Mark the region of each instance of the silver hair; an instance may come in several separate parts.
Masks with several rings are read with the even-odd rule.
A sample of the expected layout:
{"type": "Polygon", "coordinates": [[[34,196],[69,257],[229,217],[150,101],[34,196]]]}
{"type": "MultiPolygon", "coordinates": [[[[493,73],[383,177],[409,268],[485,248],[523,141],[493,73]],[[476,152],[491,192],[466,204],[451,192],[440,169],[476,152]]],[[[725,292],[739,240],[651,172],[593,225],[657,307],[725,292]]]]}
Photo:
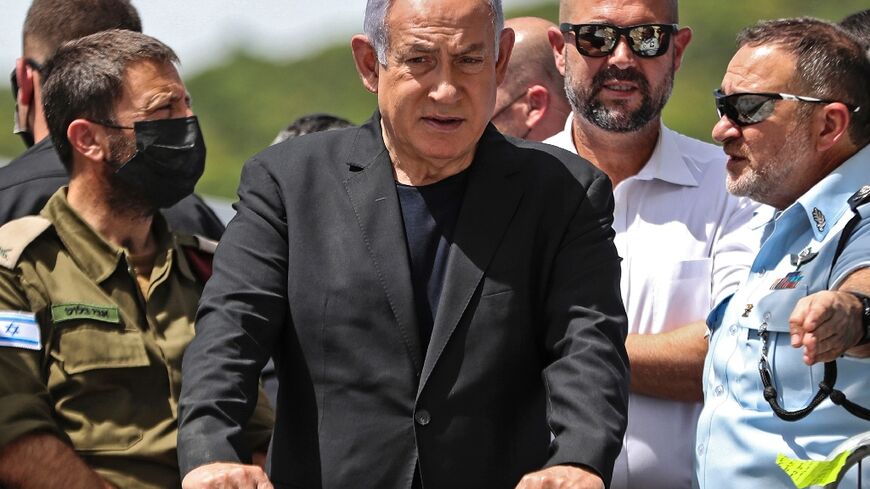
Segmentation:
{"type": "MultiPolygon", "coordinates": [[[[375,50],[380,64],[385,66],[387,50],[389,43],[388,30],[386,24],[386,20],[391,2],[391,0],[367,0],[364,21],[364,32],[375,50]]],[[[495,55],[498,57],[500,36],[504,26],[504,14],[501,0],[486,0],[491,10],[491,14],[494,30],[495,55]]]]}

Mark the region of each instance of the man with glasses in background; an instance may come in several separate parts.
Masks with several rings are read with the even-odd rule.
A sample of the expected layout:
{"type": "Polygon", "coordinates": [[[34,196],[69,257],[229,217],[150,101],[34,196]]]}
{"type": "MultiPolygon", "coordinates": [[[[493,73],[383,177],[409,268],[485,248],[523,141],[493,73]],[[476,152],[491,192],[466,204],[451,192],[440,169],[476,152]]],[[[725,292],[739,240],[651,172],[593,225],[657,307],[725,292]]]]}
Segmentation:
{"type": "MultiPolygon", "coordinates": [[[[90,34],[114,28],[142,32],[142,26],[138,13],[129,0],[34,0],[28,10],[23,29],[23,56],[17,60],[11,79],[11,84],[16,104],[14,132],[22,137],[28,149],[0,170],[0,225],[17,218],[37,214],[57,189],[68,183],[69,177],[52,144],[42,106],[42,67],[50,57],[64,42],[80,38],[90,34]]],[[[193,234],[199,234],[214,240],[219,239],[224,229],[223,224],[199,196],[192,194],[164,211],[168,222],[173,229],[193,234]]]]}
{"type": "MultiPolygon", "coordinates": [[[[763,241],[748,277],[738,291],[718,305],[707,320],[712,332],[708,358],[703,375],[705,402],[698,424],[696,444],[698,485],[703,489],[758,487],[794,487],[781,459],[823,460],[843,441],[868,430],[870,397],[870,269],[870,94],[867,90],[870,62],[859,42],[834,25],[816,19],[802,18],[761,22],[738,35],[738,48],[714,97],[720,116],[712,134],[727,152],[727,187],[730,192],[773,206],[778,212],[762,229],[763,241]]],[[[856,475],[851,471],[839,487],[856,487],[856,475]]],[[[870,478],[865,472],[863,486],[870,486],[870,478]]]]}
{"type": "Polygon", "coordinates": [[[548,38],[548,30],[556,25],[544,19],[533,17],[519,17],[505,21],[505,26],[514,30],[515,42],[508,65],[505,80],[498,87],[495,107],[492,122],[503,134],[533,141],[542,141],[558,133],[562,128],[571,108],[565,95],[563,77],[556,68],[548,38]]]}
{"type": "Polygon", "coordinates": [[[677,134],[662,123],[660,114],[671,93],[675,74],[693,34],[689,28],[678,26],[677,0],[561,0],[559,29],[551,29],[549,36],[573,111],[562,132],[545,142],[576,152],[606,172],[614,184],[616,245],[622,260],[621,289],[629,320],[629,334],[626,345],[632,367],[629,418],[624,447],[614,469],[612,488],[678,489],[691,487],[695,423],[701,407],[701,374],[707,347],[703,320],[714,304],[732,293],[746,273],[754,253],[748,225],[758,204],[728,195],[724,187],[724,155],[718,147],[677,134]]]}

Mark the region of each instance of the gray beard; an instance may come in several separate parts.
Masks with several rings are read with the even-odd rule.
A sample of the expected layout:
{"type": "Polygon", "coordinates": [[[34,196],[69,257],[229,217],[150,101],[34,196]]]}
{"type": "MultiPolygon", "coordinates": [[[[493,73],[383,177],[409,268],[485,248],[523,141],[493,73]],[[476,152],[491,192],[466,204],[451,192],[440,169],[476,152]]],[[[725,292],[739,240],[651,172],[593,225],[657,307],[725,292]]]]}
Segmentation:
{"type": "Polygon", "coordinates": [[[672,69],[659,89],[653,93],[645,77],[633,69],[623,70],[614,67],[598,72],[588,86],[576,83],[571,70],[566,64],[565,91],[573,112],[598,127],[609,132],[625,133],[638,131],[651,122],[658,119],[672,92],[674,79],[674,70],[672,69]],[[637,84],[642,95],[641,105],[635,111],[627,112],[624,102],[617,102],[608,108],[598,97],[605,82],[614,79],[633,82],[637,84]]]}

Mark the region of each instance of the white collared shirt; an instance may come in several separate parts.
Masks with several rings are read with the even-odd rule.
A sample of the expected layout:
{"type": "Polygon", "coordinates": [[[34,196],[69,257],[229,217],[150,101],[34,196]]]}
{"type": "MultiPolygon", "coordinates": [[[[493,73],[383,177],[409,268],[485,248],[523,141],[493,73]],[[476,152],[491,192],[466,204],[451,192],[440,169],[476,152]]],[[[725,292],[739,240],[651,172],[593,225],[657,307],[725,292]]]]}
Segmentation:
{"type": "MultiPolygon", "coordinates": [[[[629,323],[629,332],[644,334],[667,332],[689,323],[705,319],[713,305],[731,294],[746,276],[758,248],[758,231],[747,225],[760,206],[751,200],[732,196],[726,190],[725,154],[719,147],[678,134],[662,124],[655,150],[643,168],[635,175],[619,183],[614,190],[614,217],[615,243],[622,260],[621,288],[629,323]]],[[[612,488],[678,489],[692,487],[695,427],[702,404],[668,401],[631,393],[630,398],[628,424],[623,450],[614,469],[612,488]]],[[[569,116],[564,130],[544,142],[575,152],[572,133],[573,116],[569,116]]]]}

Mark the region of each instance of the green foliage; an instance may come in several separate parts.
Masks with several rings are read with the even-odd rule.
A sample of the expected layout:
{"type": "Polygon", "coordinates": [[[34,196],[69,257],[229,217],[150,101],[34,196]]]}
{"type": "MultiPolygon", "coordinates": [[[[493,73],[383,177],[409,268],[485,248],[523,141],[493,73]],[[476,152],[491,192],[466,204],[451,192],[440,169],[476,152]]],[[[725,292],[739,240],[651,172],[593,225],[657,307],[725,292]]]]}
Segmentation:
{"type": "Polygon", "coordinates": [[[278,132],[299,116],[314,112],[335,113],[358,124],[370,117],[376,105],[375,97],[364,89],[356,73],[348,42],[294,62],[276,63],[260,60],[241,52],[235,54],[227,64],[202,73],[187,81],[187,87],[194,99],[194,109],[201,121],[208,148],[208,160],[207,171],[200,183],[201,191],[212,195],[233,196],[237,187],[241,164],[269,144],[278,132]]]}
{"type": "Polygon", "coordinates": [[[14,99],[12,98],[10,88],[6,86],[0,88],[0,164],[2,164],[2,160],[10,159],[25,149],[22,141],[19,137],[12,134],[14,106],[14,99]]]}
{"type": "MultiPolygon", "coordinates": [[[[208,146],[208,168],[199,186],[199,192],[227,197],[234,197],[242,163],[270,143],[279,130],[297,117],[313,112],[327,112],[347,118],[356,123],[366,120],[376,108],[376,97],[363,89],[354,67],[348,41],[342,41],[334,46],[301,59],[282,62],[264,61],[242,51],[231,54],[223,64],[188,79],[187,86],[194,99],[194,110],[200,118],[208,146]]],[[[820,2],[812,0],[734,0],[727,2],[684,0],[681,5],[681,24],[691,26],[695,34],[676,79],[674,94],[663,115],[669,126],[688,135],[709,140],[709,133],[716,119],[711,93],[718,86],[726,66],[735,49],[734,40],[737,31],[759,19],[808,15],[837,21],[849,13],[866,8],[866,0],[839,0],[835,2],[820,2]]],[[[11,132],[12,99],[0,93],[0,121],[5,117],[8,123],[0,125],[0,155],[12,156],[21,152],[24,146],[11,132]]],[[[507,13],[509,17],[531,15],[557,20],[557,2],[550,3],[507,13]]]]}

